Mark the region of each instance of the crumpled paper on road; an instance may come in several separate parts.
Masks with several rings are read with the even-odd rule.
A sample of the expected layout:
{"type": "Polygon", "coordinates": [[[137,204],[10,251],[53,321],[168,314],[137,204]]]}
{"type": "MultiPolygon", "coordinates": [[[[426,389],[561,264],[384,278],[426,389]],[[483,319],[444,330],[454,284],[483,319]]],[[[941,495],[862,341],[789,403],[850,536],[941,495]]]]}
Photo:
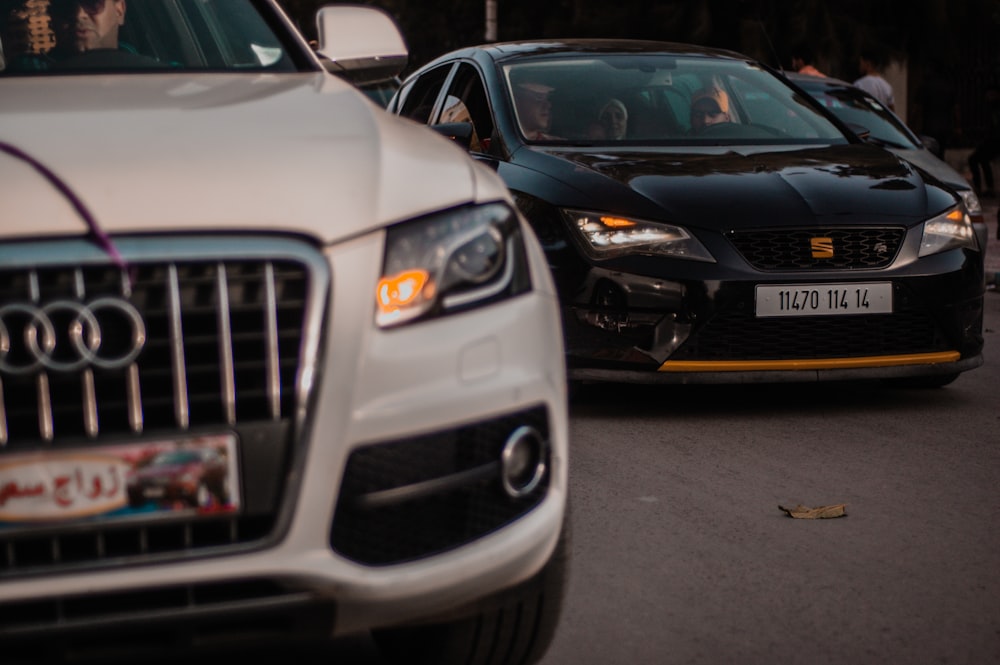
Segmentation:
{"type": "Polygon", "coordinates": [[[846,516],[846,504],[836,504],[811,508],[800,504],[793,508],[788,508],[778,505],[779,509],[785,512],[788,516],[798,519],[821,519],[842,517],[846,516]]]}

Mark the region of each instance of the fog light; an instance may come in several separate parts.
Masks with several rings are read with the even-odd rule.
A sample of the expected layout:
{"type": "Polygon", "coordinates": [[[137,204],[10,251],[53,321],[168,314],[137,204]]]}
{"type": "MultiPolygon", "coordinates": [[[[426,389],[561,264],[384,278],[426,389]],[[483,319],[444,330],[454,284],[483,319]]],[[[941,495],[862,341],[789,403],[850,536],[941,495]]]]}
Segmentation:
{"type": "Polygon", "coordinates": [[[548,444],[538,431],[531,427],[523,426],[513,431],[504,445],[501,456],[501,478],[504,490],[511,498],[519,498],[530,494],[542,480],[547,470],[547,460],[548,444]]]}

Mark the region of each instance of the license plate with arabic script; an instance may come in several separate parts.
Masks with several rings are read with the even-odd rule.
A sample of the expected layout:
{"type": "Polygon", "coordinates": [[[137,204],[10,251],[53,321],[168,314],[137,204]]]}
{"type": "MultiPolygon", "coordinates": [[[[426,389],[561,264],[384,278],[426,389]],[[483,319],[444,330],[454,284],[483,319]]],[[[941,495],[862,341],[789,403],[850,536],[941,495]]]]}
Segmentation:
{"type": "Polygon", "coordinates": [[[205,514],[238,510],[240,493],[235,434],[221,434],[194,438],[66,450],[53,450],[0,456],[0,530],[87,519],[105,520],[175,515],[182,512],[205,514]]]}

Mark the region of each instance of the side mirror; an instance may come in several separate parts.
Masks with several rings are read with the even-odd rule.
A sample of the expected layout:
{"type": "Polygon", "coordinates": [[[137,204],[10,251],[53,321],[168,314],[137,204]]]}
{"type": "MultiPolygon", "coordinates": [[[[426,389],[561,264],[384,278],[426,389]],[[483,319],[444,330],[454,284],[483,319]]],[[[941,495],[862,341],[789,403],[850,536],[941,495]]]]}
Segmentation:
{"type": "Polygon", "coordinates": [[[328,5],[320,8],[316,14],[318,37],[317,51],[329,71],[357,84],[392,78],[400,73],[408,62],[408,50],[397,24],[389,14],[376,7],[352,5],[328,5]]]}
{"type": "Polygon", "coordinates": [[[452,140],[462,147],[466,150],[470,150],[473,134],[473,126],[471,122],[451,122],[432,125],[430,127],[440,134],[452,140]]]}

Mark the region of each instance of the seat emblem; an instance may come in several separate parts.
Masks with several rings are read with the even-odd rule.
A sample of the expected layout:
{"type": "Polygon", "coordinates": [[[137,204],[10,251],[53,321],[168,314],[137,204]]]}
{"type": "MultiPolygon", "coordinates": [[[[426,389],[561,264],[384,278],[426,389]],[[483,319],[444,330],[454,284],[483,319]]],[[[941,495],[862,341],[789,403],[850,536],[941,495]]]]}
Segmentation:
{"type": "Polygon", "coordinates": [[[816,259],[828,259],[834,257],[834,252],[833,239],[829,237],[812,237],[810,242],[812,257],[816,259]]]}

